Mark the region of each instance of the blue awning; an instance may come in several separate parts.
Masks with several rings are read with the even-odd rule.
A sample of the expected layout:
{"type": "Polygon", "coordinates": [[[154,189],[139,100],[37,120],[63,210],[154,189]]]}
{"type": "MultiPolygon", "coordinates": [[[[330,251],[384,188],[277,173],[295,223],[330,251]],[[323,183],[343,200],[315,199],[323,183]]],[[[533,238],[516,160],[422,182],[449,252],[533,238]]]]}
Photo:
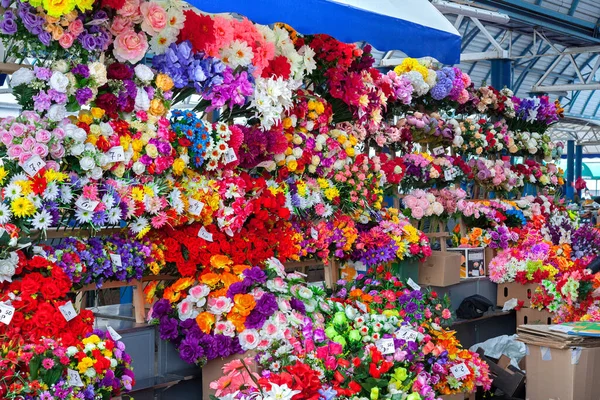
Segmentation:
{"type": "Polygon", "coordinates": [[[432,57],[445,64],[456,64],[460,62],[461,39],[460,35],[449,21],[427,0],[245,0],[187,0],[189,4],[207,13],[238,13],[257,23],[266,25],[278,22],[287,23],[302,34],[328,34],[343,42],[349,43],[365,41],[378,50],[383,51],[399,50],[411,57],[432,57]]]}

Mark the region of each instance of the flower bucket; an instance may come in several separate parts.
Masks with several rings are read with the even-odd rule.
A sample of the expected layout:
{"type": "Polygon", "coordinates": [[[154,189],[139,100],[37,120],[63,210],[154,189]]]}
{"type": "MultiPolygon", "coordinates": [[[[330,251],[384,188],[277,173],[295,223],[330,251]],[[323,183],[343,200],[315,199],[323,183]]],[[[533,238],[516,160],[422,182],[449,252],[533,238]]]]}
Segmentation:
{"type": "Polygon", "coordinates": [[[401,280],[405,281],[411,278],[414,282],[418,282],[419,262],[416,260],[404,260],[400,261],[391,263],[391,270],[393,274],[401,280]]]}

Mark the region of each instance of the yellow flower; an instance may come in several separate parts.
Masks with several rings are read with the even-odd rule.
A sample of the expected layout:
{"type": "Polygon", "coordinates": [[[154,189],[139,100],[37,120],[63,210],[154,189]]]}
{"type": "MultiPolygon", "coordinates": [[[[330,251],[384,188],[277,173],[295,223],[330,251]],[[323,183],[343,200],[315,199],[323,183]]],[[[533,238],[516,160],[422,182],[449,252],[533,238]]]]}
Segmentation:
{"type": "Polygon", "coordinates": [[[309,100],[307,106],[308,106],[308,110],[313,111],[311,110],[315,110],[316,106],[316,102],[313,100],[309,100]]]}
{"type": "Polygon", "coordinates": [[[84,12],[92,9],[92,6],[95,0],[78,0],[77,2],[77,6],[80,10],[84,12]]]}
{"type": "Polygon", "coordinates": [[[48,15],[55,17],[60,17],[71,12],[75,8],[75,4],[73,0],[42,0],[43,7],[48,13],[48,15]]]}
{"type": "Polygon", "coordinates": [[[96,145],[98,138],[96,135],[90,134],[87,137],[87,142],[93,144],[91,145],[96,145]]]}
{"type": "Polygon", "coordinates": [[[346,153],[349,157],[354,157],[355,155],[355,149],[352,147],[350,147],[345,149],[346,153]]]}
{"type": "Polygon", "coordinates": [[[324,106],[321,102],[317,102],[316,106],[315,107],[315,111],[319,114],[323,114],[324,112],[324,106]]]}
{"type": "Polygon", "coordinates": [[[82,374],[89,368],[93,366],[94,362],[90,357],[84,357],[79,363],[77,367],[80,373],[81,374],[82,374]]]}
{"type": "Polygon", "coordinates": [[[162,116],[165,114],[166,110],[165,106],[161,100],[157,98],[155,98],[151,101],[149,110],[150,114],[152,114],[156,116],[162,116]]]}
{"type": "Polygon", "coordinates": [[[143,189],[142,189],[138,187],[134,187],[131,192],[131,195],[134,200],[140,202],[143,200],[144,196],[144,194],[143,189]]]}
{"type": "Polygon", "coordinates": [[[185,162],[180,158],[178,158],[174,161],[173,166],[173,172],[178,176],[182,174],[185,167],[185,162]]]}
{"type": "Polygon", "coordinates": [[[85,345],[92,343],[92,344],[96,344],[100,342],[100,338],[96,335],[94,334],[82,340],[82,343],[85,345]]]}
{"type": "Polygon", "coordinates": [[[172,89],[174,85],[173,81],[168,75],[164,74],[160,73],[162,74],[158,74],[156,80],[156,84],[158,88],[164,91],[168,91],[172,89]]]}
{"type": "Polygon", "coordinates": [[[339,190],[335,187],[330,187],[325,190],[324,193],[328,200],[332,200],[335,198],[339,197],[339,190]]]}
{"type": "Polygon", "coordinates": [[[143,143],[142,141],[138,139],[134,139],[132,142],[132,147],[135,152],[141,152],[143,148],[143,143]]]}
{"type": "Polygon", "coordinates": [[[282,122],[283,126],[284,129],[288,129],[292,127],[292,119],[289,117],[285,117],[282,122]]]}
{"type": "Polygon", "coordinates": [[[100,119],[105,115],[105,111],[102,109],[97,107],[93,107],[92,109],[91,107],[91,115],[96,119],[100,119]]]}
{"type": "Polygon", "coordinates": [[[8,174],[6,170],[5,170],[3,166],[1,167],[0,168],[0,184],[2,184],[3,183],[5,179],[8,174]]]}
{"type": "Polygon", "coordinates": [[[66,179],[67,179],[68,175],[66,174],[49,169],[45,172],[44,176],[48,182],[56,181],[61,182],[62,182],[66,179]]]}
{"type": "Polygon", "coordinates": [[[318,178],[317,181],[321,189],[325,189],[329,187],[329,183],[326,179],[320,178],[318,178]]]}
{"type": "Polygon", "coordinates": [[[296,171],[298,164],[296,160],[292,160],[287,163],[288,170],[292,172],[296,171]]]}
{"type": "Polygon", "coordinates": [[[155,193],[153,189],[149,186],[144,186],[144,193],[149,196],[152,197],[156,196],[155,195],[155,193]]]}
{"type": "Polygon", "coordinates": [[[158,157],[158,151],[156,145],[150,143],[146,145],[145,149],[148,156],[154,159],[158,157]]]}
{"type": "Polygon", "coordinates": [[[31,193],[32,193],[32,182],[30,181],[25,181],[21,180],[15,182],[17,185],[21,187],[21,194],[26,196],[27,195],[31,193]]]}
{"type": "Polygon", "coordinates": [[[300,181],[297,186],[298,194],[303,197],[306,196],[306,186],[305,182],[300,181]]]}

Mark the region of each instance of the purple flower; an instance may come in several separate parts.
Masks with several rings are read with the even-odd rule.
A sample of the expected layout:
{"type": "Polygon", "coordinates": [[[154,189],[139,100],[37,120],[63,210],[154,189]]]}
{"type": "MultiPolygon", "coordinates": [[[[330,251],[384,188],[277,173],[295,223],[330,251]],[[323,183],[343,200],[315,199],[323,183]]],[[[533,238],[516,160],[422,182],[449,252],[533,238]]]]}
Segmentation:
{"type": "Polygon", "coordinates": [[[304,303],[302,301],[295,298],[292,298],[290,301],[290,305],[292,308],[293,309],[303,314],[306,314],[306,311],[304,303]]]}
{"type": "Polygon", "coordinates": [[[75,97],[79,105],[84,105],[88,103],[93,97],[93,91],[88,87],[83,88],[77,89],[76,94],[75,92],[75,97]]]}
{"type": "Polygon", "coordinates": [[[12,18],[10,17],[14,17],[14,13],[13,15],[11,11],[6,11],[4,17],[4,18],[0,23],[0,32],[7,35],[11,35],[16,33],[17,31],[17,25],[16,21],[12,18]],[[6,14],[11,13],[10,16],[6,14]]]}
{"type": "Polygon", "coordinates": [[[152,312],[152,316],[155,318],[161,318],[164,316],[168,315],[171,311],[171,305],[169,301],[165,299],[160,299],[153,305],[152,312]]]}
{"type": "Polygon", "coordinates": [[[34,102],[34,110],[39,112],[43,112],[48,110],[50,108],[51,102],[51,98],[46,92],[42,90],[37,94],[32,97],[32,98],[34,102]]]}
{"type": "Polygon", "coordinates": [[[265,283],[266,281],[266,275],[264,271],[259,267],[254,267],[244,270],[244,275],[245,277],[250,279],[253,283],[265,283]]]}
{"type": "Polygon", "coordinates": [[[197,338],[191,337],[187,337],[181,341],[178,351],[182,360],[190,364],[195,364],[200,358],[204,356],[204,349],[200,346],[200,342],[197,338]]]}
{"type": "Polygon", "coordinates": [[[84,78],[88,78],[90,73],[89,70],[88,66],[84,64],[78,64],[78,65],[74,67],[71,71],[74,74],[79,75],[84,78]]]}
{"type": "Polygon", "coordinates": [[[160,336],[162,340],[172,340],[178,338],[178,322],[175,318],[165,317],[160,318],[159,323],[159,330],[160,336]]]}
{"type": "Polygon", "coordinates": [[[248,316],[245,321],[244,324],[247,329],[261,329],[266,321],[267,317],[256,309],[254,309],[248,316]]]}

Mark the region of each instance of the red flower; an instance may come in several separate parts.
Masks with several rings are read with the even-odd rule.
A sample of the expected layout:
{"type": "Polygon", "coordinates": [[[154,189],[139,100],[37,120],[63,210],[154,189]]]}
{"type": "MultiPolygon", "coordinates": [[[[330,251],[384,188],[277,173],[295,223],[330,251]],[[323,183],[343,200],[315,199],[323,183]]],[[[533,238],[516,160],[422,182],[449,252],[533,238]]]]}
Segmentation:
{"type": "Polygon", "coordinates": [[[104,110],[108,114],[115,114],[117,109],[117,98],[114,94],[110,93],[103,93],[97,97],[95,102],[95,106],[104,110]]]}
{"type": "Polygon", "coordinates": [[[286,56],[280,55],[269,61],[268,66],[263,70],[262,75],[263,78],[277,77],[281,77],[285,80],[287,80],[291,73],[291,66],[286,56]]]}
{"type": "Polygon", "coordinates": [[[195,52],[204,51],[207,49],[207,45],[215,43],[215,36],[213,26],[214,26],[214,22],[209,16],[199,15],[192,10],[187,10],[184,12],[186,19],[183,29],[179,32],[178,42],[189,40],[192,45],[192,47],[195,52]]]}
{"type": "MultiPolygon", "coordinates": [[[[122,63],[115,62],[111,64],[107,67],[107,78],[117,80],[129,80],[133,78],[134,74],[133,70],[127,65],[122,63]]],[[[122,0],[108,0],[111,1],[124,1],[122,0]]]]}

